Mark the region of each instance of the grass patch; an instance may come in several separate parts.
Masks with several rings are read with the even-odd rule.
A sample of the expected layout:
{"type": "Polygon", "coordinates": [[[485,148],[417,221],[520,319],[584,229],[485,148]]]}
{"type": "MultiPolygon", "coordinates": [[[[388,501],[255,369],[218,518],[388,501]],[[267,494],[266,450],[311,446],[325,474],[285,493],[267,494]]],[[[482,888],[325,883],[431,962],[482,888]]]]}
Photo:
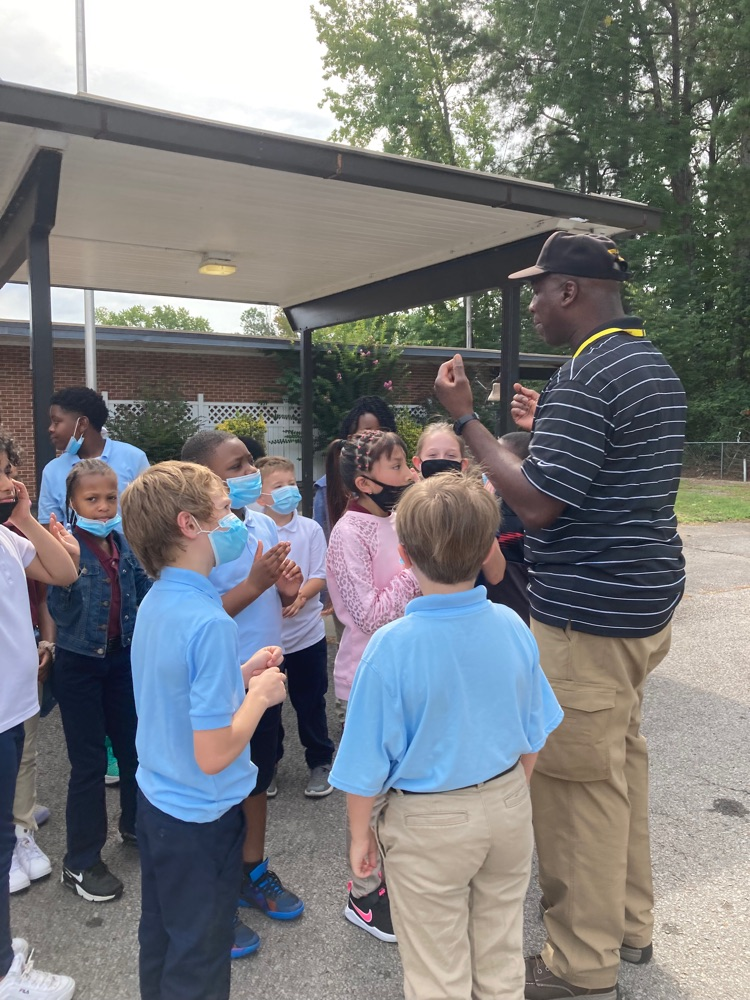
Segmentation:
{"type": "Polygon", "coordinates": [[[680,484],[676,504],[676,511],[679,522],[683,524],[711,523],[729,521],[741,521],[750,520],[750,484],[716,479],[697,479],[683,478],[680,484]]]}

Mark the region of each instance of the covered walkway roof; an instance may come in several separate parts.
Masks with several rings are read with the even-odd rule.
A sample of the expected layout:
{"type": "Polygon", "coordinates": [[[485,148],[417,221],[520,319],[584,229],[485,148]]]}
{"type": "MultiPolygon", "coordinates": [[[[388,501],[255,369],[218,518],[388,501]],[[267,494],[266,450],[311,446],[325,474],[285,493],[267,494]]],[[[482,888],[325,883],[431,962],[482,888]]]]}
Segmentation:
{"type": "MultiPolygon", "coordinates": [[[[643,204],[558,190],[547,185],[187,117],[111,101],[0,83],[0,283],[27,280],[31,271],[35,370],[43,365],[51,344],[39,286],[48,285],[280,305],[295,329],[301,331],[499,287],[507,286],[506,275],[533,262],[546,235],[558,229],[619,235],[657,228],[660,213],[643,204]],[[237,271],[229,277],[210,277],[197,272],[203,255],[214,251],[231,257],[237,271]]],[[[509,294],[504,351],[517,331],[517,295],[509,294]]],[[[35,379],[35,391],[46,396],[52,371],[35,379]]],[[[36,399],[37,417],[47,407],[36,399]]],[[[49,451],[40,437],[40,456],[49,451]]]]}

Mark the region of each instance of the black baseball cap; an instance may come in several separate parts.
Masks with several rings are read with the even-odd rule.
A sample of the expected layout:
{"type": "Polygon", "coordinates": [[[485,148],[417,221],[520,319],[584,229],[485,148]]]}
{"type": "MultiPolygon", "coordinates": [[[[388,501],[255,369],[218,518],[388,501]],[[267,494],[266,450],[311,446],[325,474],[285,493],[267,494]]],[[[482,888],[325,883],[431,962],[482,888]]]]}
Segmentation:
{"type": "Polygon", "coordinates": [[[556,232],[547,239],[540,253],[535,266],[510,274],[508,279],[530,279],[544,274],[551,273],[608,280],[625,281],[632,278],[626,260],[621,256],[614,242],[606,236],[590,234],[576,234],[564,232],[556,232]]]}

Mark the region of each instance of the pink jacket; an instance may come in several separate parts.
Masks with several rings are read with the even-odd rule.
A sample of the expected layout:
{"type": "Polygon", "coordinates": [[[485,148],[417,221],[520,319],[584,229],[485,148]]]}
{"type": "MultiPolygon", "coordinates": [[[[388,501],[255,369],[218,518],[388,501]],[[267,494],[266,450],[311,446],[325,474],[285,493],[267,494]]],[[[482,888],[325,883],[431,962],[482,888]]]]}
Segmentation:
{"type": "Polygon", "coordinates": [[[334,682],[336,697],[348,701],[354,675],[370,636],[380,627],[402,616],[407,603],[420,594],[419,586],[412,572],[403,567],[397,551],[398,542],[395,527],[395,515],[385,518],[349,509],[331,531],[327,556],[327,584],[336,615],[345,627],[334,665],[334,682]]]}

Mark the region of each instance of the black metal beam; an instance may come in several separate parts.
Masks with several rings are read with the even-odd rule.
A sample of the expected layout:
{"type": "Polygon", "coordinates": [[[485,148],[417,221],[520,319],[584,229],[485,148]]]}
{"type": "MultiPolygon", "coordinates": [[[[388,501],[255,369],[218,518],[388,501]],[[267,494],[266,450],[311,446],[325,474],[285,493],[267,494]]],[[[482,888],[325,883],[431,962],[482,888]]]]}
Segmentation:
{"type": "Polygon", "coordinates": [[[314,479],[313,474],[314,440],[313,411],[313,367],[312,330],[306,329],[301,332],[300,345],[301,427],[302,505],[305,516],[312,517],[314,479]]]}
{"type": "Polygon", "coordinates": [[[545,232],[519,241],[409,272],[387,279],[290,307],[284,310],[293,329],[315,329],[406,309],[468,294],[476,294],[501,285],[513,271],[532,265],[549,233],[545,232]]]}
{"type": "Polygon", "coordinates": [[[500,434],[506,434],[514,428],[510,412],[510,403],[514,392],[513,385],[519,380],[520,306],[520,285],[516,283],[504,285],[502,291],[501,361],[500,380],[501,399],[499,416],[500,434]]]}
{"type": "Polygon", "coordinates": [[[56,456],[47,431],[49,423],[49,401],[53,391],[53,345],[51,311],[49,235],[55,224],[62,155],[58,150],[42,149],[35,154],[7,204],[0,221],[0,288],[27,259],[28,261],[31,321],[30,325],[33,410],[37,496],[43,467],[56,456]]]}
{"type": "Polygon", "coordinates": [[[627,231],[658,228],[660,211],[638,203],[556,189],[551,186],[317,141],[238,127],[82,96],[76,96],[0,82],[0,121],[116,142],[356,184],[567,219],[577,218],[627,231]]]}
{"type": "Polygon", "coordinates": [[[56,210],[62,154],[56,150],[42,149],[35,154],[10,198],[0,220],[0,288],[6,283],[26,260],[28,235],[32,229],[49,232],[54,225],[56,210]]]}

